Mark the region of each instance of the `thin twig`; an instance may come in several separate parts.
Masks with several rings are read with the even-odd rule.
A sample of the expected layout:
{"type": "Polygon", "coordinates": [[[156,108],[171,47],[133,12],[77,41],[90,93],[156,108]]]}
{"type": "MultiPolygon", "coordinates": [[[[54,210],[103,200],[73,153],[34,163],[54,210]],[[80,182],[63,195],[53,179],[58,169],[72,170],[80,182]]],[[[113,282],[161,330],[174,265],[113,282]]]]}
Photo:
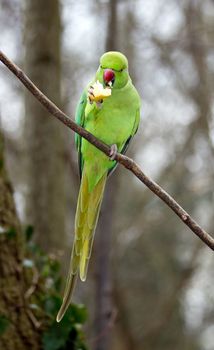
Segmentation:
{"type": "Polygon", "coordinates": [[[26,312],[32,323],[35,328],[35,329],[39,329],[41,325],[41,324],[36,318],[31,310],[27,309],[26,312]]]}
{"type": "MultiPolygon", "coordinates": [[[[0,60],[23,84],[36,98],[50,113],[71,129],[87,140],[96,147],[109,156],[110,152],[110,147],[99,140],[85,129],[78,125],[73,121],[64,113],[40,91],[32,82],[20,68],[15,65],[12,61],[8,59],[6,55],[0,50],[0,60]]],[[[191,217],[172,197],[150,178],[146,176],[137,164],[131,159],[121,154],[117,153],[115,160],[129,170],[142,182],[154,193],[168,205],[189,228],[208,246],[214,251],[214,238],[211,236],[196,223],[191,217]]]]}
{"type": "Polygon", "coordinates": [[[36,288],[37,288],[39,280],[39,274],[38,270],[34,267],[33,272],[33,277],[31,285],[25,293],[24,296],[25,299],[29,299],[33,293],[34,293],[36,288]]]}

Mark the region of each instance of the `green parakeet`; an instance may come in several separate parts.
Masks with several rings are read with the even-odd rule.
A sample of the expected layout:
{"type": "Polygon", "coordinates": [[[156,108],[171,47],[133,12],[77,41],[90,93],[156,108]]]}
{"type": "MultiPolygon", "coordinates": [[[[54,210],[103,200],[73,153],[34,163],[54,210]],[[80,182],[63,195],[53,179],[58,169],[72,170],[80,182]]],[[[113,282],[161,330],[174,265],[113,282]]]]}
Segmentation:
{"type": "Polygon", "coordinates": [[[111,147],[111,157],[109,158],[103,153],[83,138],[76,134],[75,140],[79,155],[79,164],[81,181],[75,219],[75,234],[68,277],[62,305],[57,316],[57,322],[61,320],[69,305],[78,273],[82,281],[86,280],[88,264],[91,253],[95,230],[97,223],[106,181],[108,176],[116,166],[114,159],[116,152],[126,153],[125,152],[131,139],[137,131],[140,118],[140,98],[129,76],[127,59],[121,52],[111,52],[104,53],[100,59],[100,65],[93,80],[83,92],[76,110],[76,122],[90,132],[99,139],[111,147]],[[110,92],[105,89],[111,89],[109,96],[96,101],[93,90],[96,83],[101,84],[105,92],[110,92]]]}

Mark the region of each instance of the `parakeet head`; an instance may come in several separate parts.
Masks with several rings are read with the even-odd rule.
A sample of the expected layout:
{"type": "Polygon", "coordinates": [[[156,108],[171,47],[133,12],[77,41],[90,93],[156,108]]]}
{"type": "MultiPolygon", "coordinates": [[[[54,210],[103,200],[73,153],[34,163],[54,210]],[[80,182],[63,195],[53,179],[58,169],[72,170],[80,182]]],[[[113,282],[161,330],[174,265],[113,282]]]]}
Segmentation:
{"type": "Polygon", "coordinates": [[[129,77],[128,68],[128,61],[127,59],[122,53],[114,51],[110,51],[103,54],[100,59],[100,65],[96,74],[96,79],[100,81],[103,85],[104,86],[109,86],[115,88],[121,88],[125,86],[128,81],[129,77]]]}

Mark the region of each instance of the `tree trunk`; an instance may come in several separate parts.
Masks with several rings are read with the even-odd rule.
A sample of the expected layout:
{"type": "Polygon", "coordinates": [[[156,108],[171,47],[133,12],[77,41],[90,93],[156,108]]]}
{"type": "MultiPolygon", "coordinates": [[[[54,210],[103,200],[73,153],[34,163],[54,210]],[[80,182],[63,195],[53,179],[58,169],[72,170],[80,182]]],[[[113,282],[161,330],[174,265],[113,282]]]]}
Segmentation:
{"type": "Polygon", "coordinates": [[[107,33],[105,49],[107,51],[116,51],[118,50],[117,45],[117,0],[109,0],[109,3],[108,8],[109,6],[108,13],[108,20],[107,33]]]}
{"type": "MultiPolygon", "coordinates": [[[[27,168],[28,178],[28,196],[26,214],[27,218],[27,222],[34,226],[36,240],[47,252],[56,247],[63,249],[66,240],[65,233],[65,217],[66,213],[65,209],[65,175],[66,171],[65,164],[65,147],[66,133],[65,129],[58,121],[54,120],[48,114],[33,97],[26,93],[25,103],[26,121],[26,143],[28,158],[28,164],[27,168]]],[[[24,31],[25,39],[25,68],[26,72],[36,85],[51,99],[59,106],[61,105],[60,86],[61,73],[60,50],[61,22],[60,24],[60,8],[58,0],[27,0],[25,3],[25,27],[24,31]]]]}
{"type": "Polygon", "coordinates": [[[4,165],[2,136],[0,134],[0,243],[1,247],[0,252],[0,335],[0,349],[9,350],[23,350],[31,349],[35,350],[40,349],[39,331],[34,328],[29,316],[28,309],[24,296],[27,286],[24,278],[23,269],[23,237],[21,231],[14,204],[12,188],[8,179],[4,165]]]}
{"type": "Polygon", "coordinates": [[[96,306],[95,313],[95,350],[106,350],[111,348],[111,336],[115,315],[114,308],[112,302],[112,274],[110,260],[111,255],[114,215],[116,204],[116,196],[119,177],[114,174],[114,178],[110,179],[109,183],[107,183],[102,211],[100,216],[96,238],[96,249],[95,264],[96,268],[95,273],[96,274],[95,287],[96,306]]]}
{"type": "MultiPolygon", "coordinates": [[[[95,333],[95,343],[94,350],[107,350],[111,348],[111,338],[112,328],[114,321],[114,312],[112,302],[112,276],[110,260],[113,225],[113,216],[115,209],[117,189],[118,189],[118,178],[117,174],[114,174],[107,186],[105,193],[101,216],[100,217],[97,231],[95,248],[96,250],[95,263],[96,269],[95,292],[96,298],[95,321],[94,325],[95,333]]],[[[109,0],[109,13],[106,44],[105,51],[116,50],[117,40],[116,41],[117,33],[117,0],[109,0]]]]}

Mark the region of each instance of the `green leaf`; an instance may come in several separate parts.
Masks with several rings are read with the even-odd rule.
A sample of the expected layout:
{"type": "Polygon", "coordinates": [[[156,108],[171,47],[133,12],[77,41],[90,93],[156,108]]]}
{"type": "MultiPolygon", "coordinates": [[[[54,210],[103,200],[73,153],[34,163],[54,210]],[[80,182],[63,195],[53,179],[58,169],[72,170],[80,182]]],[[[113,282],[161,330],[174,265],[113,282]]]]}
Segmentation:
{"type": "Polygon", "coordinates": [[[80,304],[71,304],[67,312],[68,316],[68,317],[72,317],[74,319],[74,323],[81,324],[83,324],[87,319],[87,311],[84,305],[80,304]]]}
{"type": "Polygon", "coordinates": [[[50,259],[49,264],[50,264],[51,272],[55,274],[59,272],[60,270],[60,265],[59,261],[52,259],[50,259]]]}
{"type": "Polygon", "coordinates": [[[54,317],[56,317],[56,315],[60,307],[61,303],[61,298],[59,296],[55,295],[50,295],[45,298],[44,305],[44,309],[48,315],[49,314],[52,315],[54,317]]]}
{"type": "Polygon", "coordinates": [[[43,349],[46,350],[59,350],[66,342],[67,336],[65,336],[64,332],[61,332],[61,329],[56,327],[54,327],[52,326],[48,331],[43,334],[42,342],[43,344],[43,349]]]}
{"type": "Polygon", "coordinates": [[[0,315],[0,336],[6,331],[10,324],[10,322],[4,315],[0,315]]]}
{"type": "Polygon", "coordinates": [[[34,231],[34,229],[32,225],[28,225],[25,230],[26,241],[29,242],[31,239],[33,235],[34,231]]]}
{"type": "Polygon", "coordinates": [[[3,159],[1,157],[0,159],[0,170],[3,169],[4,163],[3,159]]]}
{"type": "Polygon", "coordinates": [[[83,340],[83,335],[81,331],[81,325],[86,321],[87,315],[86,308],[82,305],[70,305],[65,315],[60,323],[56,323],[55,318],[58,311],[62,302],[61,298],[57,295],[53,295],[46,298],[44,304],[44,308],[47,314],[51,314],[54,318],[54,322],[50,326],[48,330],[44,332],[42,341],[44,350],[68,350],[72,349],[77,350],[86,349],[83,340]]]}
{"type": "Polygon", "coordinates": [[[50,266],[47,262],[43,267],[42,272],[41,270],[41,275],[44,277],[49,277],[50,275],[50,266]]]}
{"type": "Polygon", "coordinates": [[[63,348],[68,340],[69,339],[69,335],[73,327],[73,326],[72,322],[68,322],[68,321],[67,317],[64,317],[62,321],[60,323],[54,322],[51,326],[43,335],[43,339],[42,339],[44,350],[58,350],[63,349],[63,348]]]}
{"type": "Polygon", "coordinates": [[[16,236],[16,232],[15,228],[12,227],[5,232],[7,237],[9,238],[7,239],[11,239],[15,237],[16,236]]]}

